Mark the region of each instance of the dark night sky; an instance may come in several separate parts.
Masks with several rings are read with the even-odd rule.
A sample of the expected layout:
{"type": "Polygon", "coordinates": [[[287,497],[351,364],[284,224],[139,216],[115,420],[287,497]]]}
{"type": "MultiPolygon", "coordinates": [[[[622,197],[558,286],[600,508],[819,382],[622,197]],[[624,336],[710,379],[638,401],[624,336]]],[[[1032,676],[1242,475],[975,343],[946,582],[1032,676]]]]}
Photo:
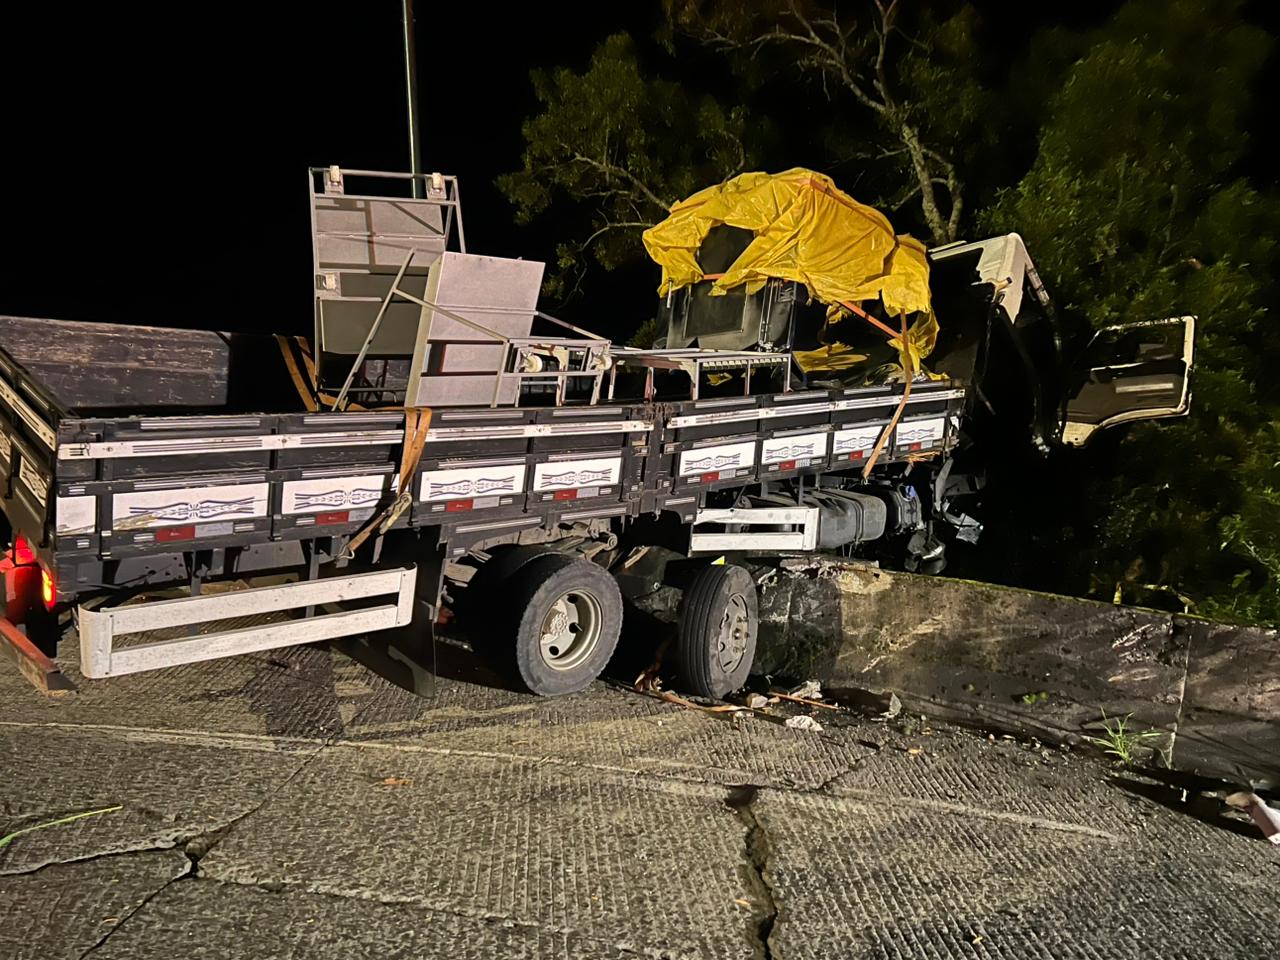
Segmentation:
{"type": "MultiPolygon", "coordinates": [[[[310,252],[304,167],[329,165],[397,170],[408,169],[399,2],[321,2],[289,4],[297,12],[265,11],[277,4],[220,4],[196,14],[175,3],[162,18],[109,5],[42,13],[4,33],[0,73],[5,92],[0,172],[5,196],[0,211],[0,313],[231,329],[309,331],[310,252]]],[[[417,0],[424,165],[460,176],[470,250],[499,255],[536,256],[547,238],[512,229],[512,208],[493,186],[493,177],[520,165],[520,121],[536,106],[528,76],[532,66],[585,62],[597,38],[625,28],[649,35],[657,24],[654,6],[598,6],[584,21],[543,5],[438,4],[417,0]]]]}
{"type": "MultiPolygon", "coordinates": [[[[399,6],[395,0],[170,6],[163,13],[127,11],[123,5],[49,6],[7,22],[0,38],[0,82],[5,92],[0,142],[0,313],[227,329],[306,332],[310,328],[308,218],[302,176],[307,165],[407,169],[399,6]]],[[[533,66],[584,65],[598,39],[622,29],[648,39],[658,24],[658,3],[544,5],[441,4],[418,0],[418,34],[425,166],[460,176],[470,250],[497,255],[547,257],[554,248],[555,224],[548,218],[531,230],[512,227],[512,208],[493,186],[493,177],[520,164],[520,122],[536,106],[527,74],[533,66]]],[[[1019,16],[991,18],[1014,45],[1049,15],[1018,4],[1019,16]]],[[[1116,5],[1113,0],[1060,5],[1077,27],[1116,5]]],[[[811,151],[796,138],[778,167],[808,162],[811,151]]]]}

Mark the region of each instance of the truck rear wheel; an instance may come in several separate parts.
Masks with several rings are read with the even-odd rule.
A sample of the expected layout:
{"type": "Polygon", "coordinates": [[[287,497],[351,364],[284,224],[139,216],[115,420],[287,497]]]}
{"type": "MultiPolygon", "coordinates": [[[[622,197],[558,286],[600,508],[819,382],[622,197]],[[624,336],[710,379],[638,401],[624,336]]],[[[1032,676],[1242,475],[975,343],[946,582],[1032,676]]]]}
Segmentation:
{"type": "Polygon", "coordinates": [[[521,681],[532,692],[546,697],[581,691],[600,675],[611,658],[619,638],[623,612],[622,596],[615,580],[606,570],[587,560],[557,555],[538,557],[520,568],[515,589],[509,599],[514,620],[514,665],[521,681]]]}
{"type": "Polygon", "coordinates": [[[708,697],[721,698],[741,687],[748,677],[755,655],[758,625],[758,604],[755,585],[749,573],[741,567],[729,565],[711,565],[700,571],[685,591],[680,611],[677,653],[678,669],[685,688],[692,693],[708,697]]]}

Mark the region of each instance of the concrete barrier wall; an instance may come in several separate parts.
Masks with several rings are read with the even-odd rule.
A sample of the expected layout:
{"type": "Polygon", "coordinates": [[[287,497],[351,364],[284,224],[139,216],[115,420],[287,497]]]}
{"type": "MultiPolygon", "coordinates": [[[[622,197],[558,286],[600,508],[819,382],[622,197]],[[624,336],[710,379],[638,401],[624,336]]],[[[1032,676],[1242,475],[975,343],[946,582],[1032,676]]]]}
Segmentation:
{"type": "Polygon", "coordinates": [[[1234,779],[1265,779],[1280,785],[1280,631],[1215,623],[1185,616],[1173,616],[1174,630],[1185,636],[1190,654],[1174,751],[1175,766],[1225,776],[1235,771],[1234,779]]]}
{"type": "Polygon", "coordinates": [[[1134,729],[1168,731],[1162,745],[1174,768],[1232,780],[1280,783],[1280,632],[1225,625],[1183,616],[950,579],[894,573],[859,564],[817,559],[787,562],[777,571],[761,570],[761,631],[756,670],[783,676],[820,679],[828,687],[893,691],[910,711],[1068,742],[1101,730],[1101,718],[1131,715],[1134,729]]]}

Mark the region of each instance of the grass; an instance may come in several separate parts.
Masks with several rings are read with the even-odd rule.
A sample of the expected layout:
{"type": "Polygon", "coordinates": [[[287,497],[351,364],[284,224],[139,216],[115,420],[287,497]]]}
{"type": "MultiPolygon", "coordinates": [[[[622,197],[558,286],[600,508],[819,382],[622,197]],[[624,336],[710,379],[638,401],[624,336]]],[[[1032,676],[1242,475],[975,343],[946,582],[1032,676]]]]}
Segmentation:
{"type": "MultiPolygon", "coordinates": [[[[1126,767],[1133,765],[1139,751],[1165,735],[1162,731],[1152,730],[1139,731],[1131,729],[1129,724],[1132,719],[1132,714],[1117,718],[1109,718],[1103,713],[1103,735],[1099,737],[1085,736],[1085,740],[1103,749],[1105,753],[1113,756],[1126,767]]],[[[1157,749],[1152,744],[1151,749],[1157,749]]]]}
{"type": "Polygon", "coordinates": [[[12,832],[0,838],[0,849],[4,848],[16,838],[27,833],[44,828],[70,823],[82,819],[122,810],[122,805],[115,806],[88,811],[49,821],[41,823],[12,832]]]}

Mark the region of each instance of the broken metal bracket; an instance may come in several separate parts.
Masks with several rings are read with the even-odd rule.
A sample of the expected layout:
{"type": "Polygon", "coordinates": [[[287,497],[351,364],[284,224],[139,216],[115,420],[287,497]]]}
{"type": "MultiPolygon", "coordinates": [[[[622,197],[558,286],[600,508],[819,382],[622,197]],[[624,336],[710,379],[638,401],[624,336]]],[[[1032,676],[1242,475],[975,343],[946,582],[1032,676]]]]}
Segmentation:
{"type": "Polygon", "coordinates": [[[36,647],[9,619],[0,617],[0,648],[16,665],[19,671],[35,688],[48,695],[61,696],[77,691],[75,685],[61,672],[53,661],[36,647]]]}

